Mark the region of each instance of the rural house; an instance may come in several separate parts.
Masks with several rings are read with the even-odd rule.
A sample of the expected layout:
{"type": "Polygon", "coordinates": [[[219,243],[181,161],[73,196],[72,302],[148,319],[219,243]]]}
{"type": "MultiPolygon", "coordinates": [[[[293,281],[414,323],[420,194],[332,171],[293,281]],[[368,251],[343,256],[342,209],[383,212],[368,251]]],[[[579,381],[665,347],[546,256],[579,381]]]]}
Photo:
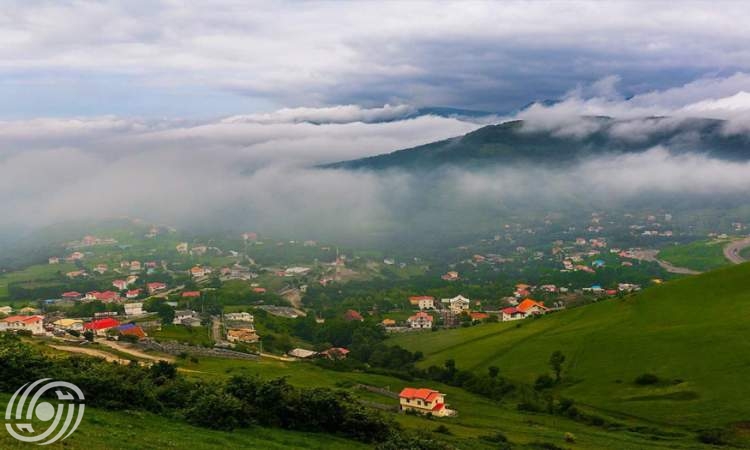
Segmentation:
{"type": "Polygon", "coordinates": [[[417,307],[421,310],[430,309],[435,309],[434,301],[434,297],[428,296],[413,296],[409,298],[410,304],[415,307],[417,307]]]}
{"type": "Polygon", "coordinates": [[[421,311],[410,317],[406,320],[408,321],[410,327],[414,329],[431,329],[433,324],[433,319],[431,315],[423,311],[421,311]]]}
{"type": "Polygon", "coordinates": [[[406,387],[399,393],[400,411],[413,411],[424,414],[430,414],[434,416],[442,417],[454,414],[455,412],[446,408],[444,395],[437,391],[425,388],[416,388],[406,387]]]}

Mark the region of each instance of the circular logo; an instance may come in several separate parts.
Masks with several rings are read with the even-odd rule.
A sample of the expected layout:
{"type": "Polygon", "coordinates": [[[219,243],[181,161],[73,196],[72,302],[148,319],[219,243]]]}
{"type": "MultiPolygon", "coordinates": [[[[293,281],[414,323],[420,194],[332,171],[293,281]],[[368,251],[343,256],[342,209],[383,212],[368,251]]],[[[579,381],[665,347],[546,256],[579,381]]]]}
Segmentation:
{"type": "Polygon", "coordinates": [[[83,403],[84,396],[81,390],[72,383],[45,378],[24,385],[15,392],[7,406],[5,415],[7,432],[19,441],[41,445],[45,445],[66,439],[77,429],[83,417],[85,407],[83,403]],[[49,391],[54,391],[57,401],[53,403],[47,400],[51,393],[42,398],[49,391]],[[32,420],[40,423],[35,430],[32,420]]]}

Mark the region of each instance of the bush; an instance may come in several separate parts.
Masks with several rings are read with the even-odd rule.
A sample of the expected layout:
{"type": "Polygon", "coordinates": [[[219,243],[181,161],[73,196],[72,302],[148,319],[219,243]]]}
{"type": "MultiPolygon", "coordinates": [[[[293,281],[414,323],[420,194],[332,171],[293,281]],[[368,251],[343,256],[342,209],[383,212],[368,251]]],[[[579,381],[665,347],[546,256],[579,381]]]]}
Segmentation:
{"type": "Polygon", "coordinates": [[[492,435],[481,436],[480,438],[485,441],[489,442],[498,443],[503,443],[508,442],[508,440],[506,436],[501,432],[498,432],[492,435]]]}
{"type": "Polygon", "coordinates": [[[635,378],[634,382],[638,385],[644,386],[649,385],[653,385],[659,383],[660,379],[657,375],[650,373],[645,373],[635,378]]]}
{"type": "Polygon", "coordinates": [[[565,441],[569,443],[574,443],[576,442],[576,438],[574,434],[569,432],[566,432],[564,436],[565,441]]]}
{"type": "Polygon", "coordinates": [[[534,388],[539,391],[551,388],[555,385],[555,380],[550,376],[546,374],[542,374],[535,380],[534,388]]]}
{"type": "Polygon", "coordinates": [[[723,446],[728,444],[728,439],[727,432],[724,430],[715,428],[713,429],[707,429],[699,431],[697,438],[699,441],[705,444],[723,446]]]}
{"type": "Polygon", "coordinates": [[[442,424],[441,424],[433,430],[436,434],[437,433],[448,435],[452,435],[452,433],[448,427],[442,424]]]}

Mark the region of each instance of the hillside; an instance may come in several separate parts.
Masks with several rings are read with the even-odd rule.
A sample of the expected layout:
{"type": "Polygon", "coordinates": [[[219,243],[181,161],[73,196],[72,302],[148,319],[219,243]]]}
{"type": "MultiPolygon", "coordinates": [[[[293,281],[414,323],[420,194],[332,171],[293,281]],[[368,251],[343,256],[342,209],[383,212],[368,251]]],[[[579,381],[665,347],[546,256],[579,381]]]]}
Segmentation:
{"type": "Polygon", "coordinates": [[[538,375],[550,371],[547,361],[551,351],[561,350],[567,357],[561,394],[603,411],[632,418],[636,417],[653,423],[698,429],[710,427],[738,427],[750,419],[750,404],[743,400],[750,396],[750,385],[746,381],[750,374],[750,342],[746,339],[750,308],[750,264],[743,264],[664,284],[628,298],[608,301],[517,323],[490,324],[438,333],[414,334],[393,338],[392,343],[425,353],[422,365],[441,364],[447,359],[454,359],[458,368],[480,371],[494,365],[500,368],[500,373],[512,379],[533,382],[538,375]],[[654,385],[640,386],[633,381],[645,372],[659,376],[660,381],[654,385]]]}
{"type": "Polygon", "coordinates": [[[378,170],[393,169],[426,170],[444,166],[479,167],[488,164],[511,164],[526,163],[556,166],[594,155],[617,154],[640,152],[658,145],[664,145],[674,152],[702,152],[718,158],[730,160],[747,160],[750,156],[750,142],[747,137],[722,133],[724,122],[710,119],[687,119],[676,124],[667,118],[647,118],[651,132],[645,139],[639,131],[638,139],[630,138],[626,127],[638,125],[633,121],[623,121],[600,117],[581,118],[595,124],[599,130],[583,138],[546,131],[531,131],[524,128],[524,121],[512,121],[484,127],[462,136],[376,156],[326,165],[325,168],[378,170]]]}

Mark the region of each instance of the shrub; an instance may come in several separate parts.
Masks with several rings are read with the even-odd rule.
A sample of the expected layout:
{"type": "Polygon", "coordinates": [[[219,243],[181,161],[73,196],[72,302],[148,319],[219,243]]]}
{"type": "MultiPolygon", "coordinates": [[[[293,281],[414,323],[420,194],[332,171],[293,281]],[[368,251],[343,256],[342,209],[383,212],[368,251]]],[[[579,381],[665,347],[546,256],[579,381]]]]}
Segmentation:
{"type": "Polygon", "coordinates": [[[498,432],[492,435],[481,436],[480,438],[485,441],[489,442],[498,443],[503,443],[508,442],[508,440],[506,436],[501,432],[498,432]]]}
{"type": "Polygon", "coordinates": [[[569,443],[574,443],[576,442],[576,438],[574,434],[569,432],[566,432],[564,436],[565,441],[569,443]]]}
{"type": "Polygon", "coordinates": [[[452,435],[452,433],[448,427],[442,424],[441,424],[433,430],[436,434],[437,433],[448,435],[452,435]]]}
{"type": "Polygon", "coordinates": [[[555,385],[555,380],[550,376],[546,374],[542,374],[535,380],[534,388],[539,391],[551,388],[555,385]]]}
{"type": "Polygon", "coordinates": [[[649,385],[653,385],[659,383],[660,379],[657,375],[650,373],[644,373],[635,378],[634,382],[638,385],[644,386],[649,385]]]}
{"type": "Polygon", "coordinates": [[[705,444],[723,446],[728,444],[728,437],[726,431],[718,428],[714,428],[712,429],[707,429],[699,431],[697,438],[699,441],[705,444]]]}

